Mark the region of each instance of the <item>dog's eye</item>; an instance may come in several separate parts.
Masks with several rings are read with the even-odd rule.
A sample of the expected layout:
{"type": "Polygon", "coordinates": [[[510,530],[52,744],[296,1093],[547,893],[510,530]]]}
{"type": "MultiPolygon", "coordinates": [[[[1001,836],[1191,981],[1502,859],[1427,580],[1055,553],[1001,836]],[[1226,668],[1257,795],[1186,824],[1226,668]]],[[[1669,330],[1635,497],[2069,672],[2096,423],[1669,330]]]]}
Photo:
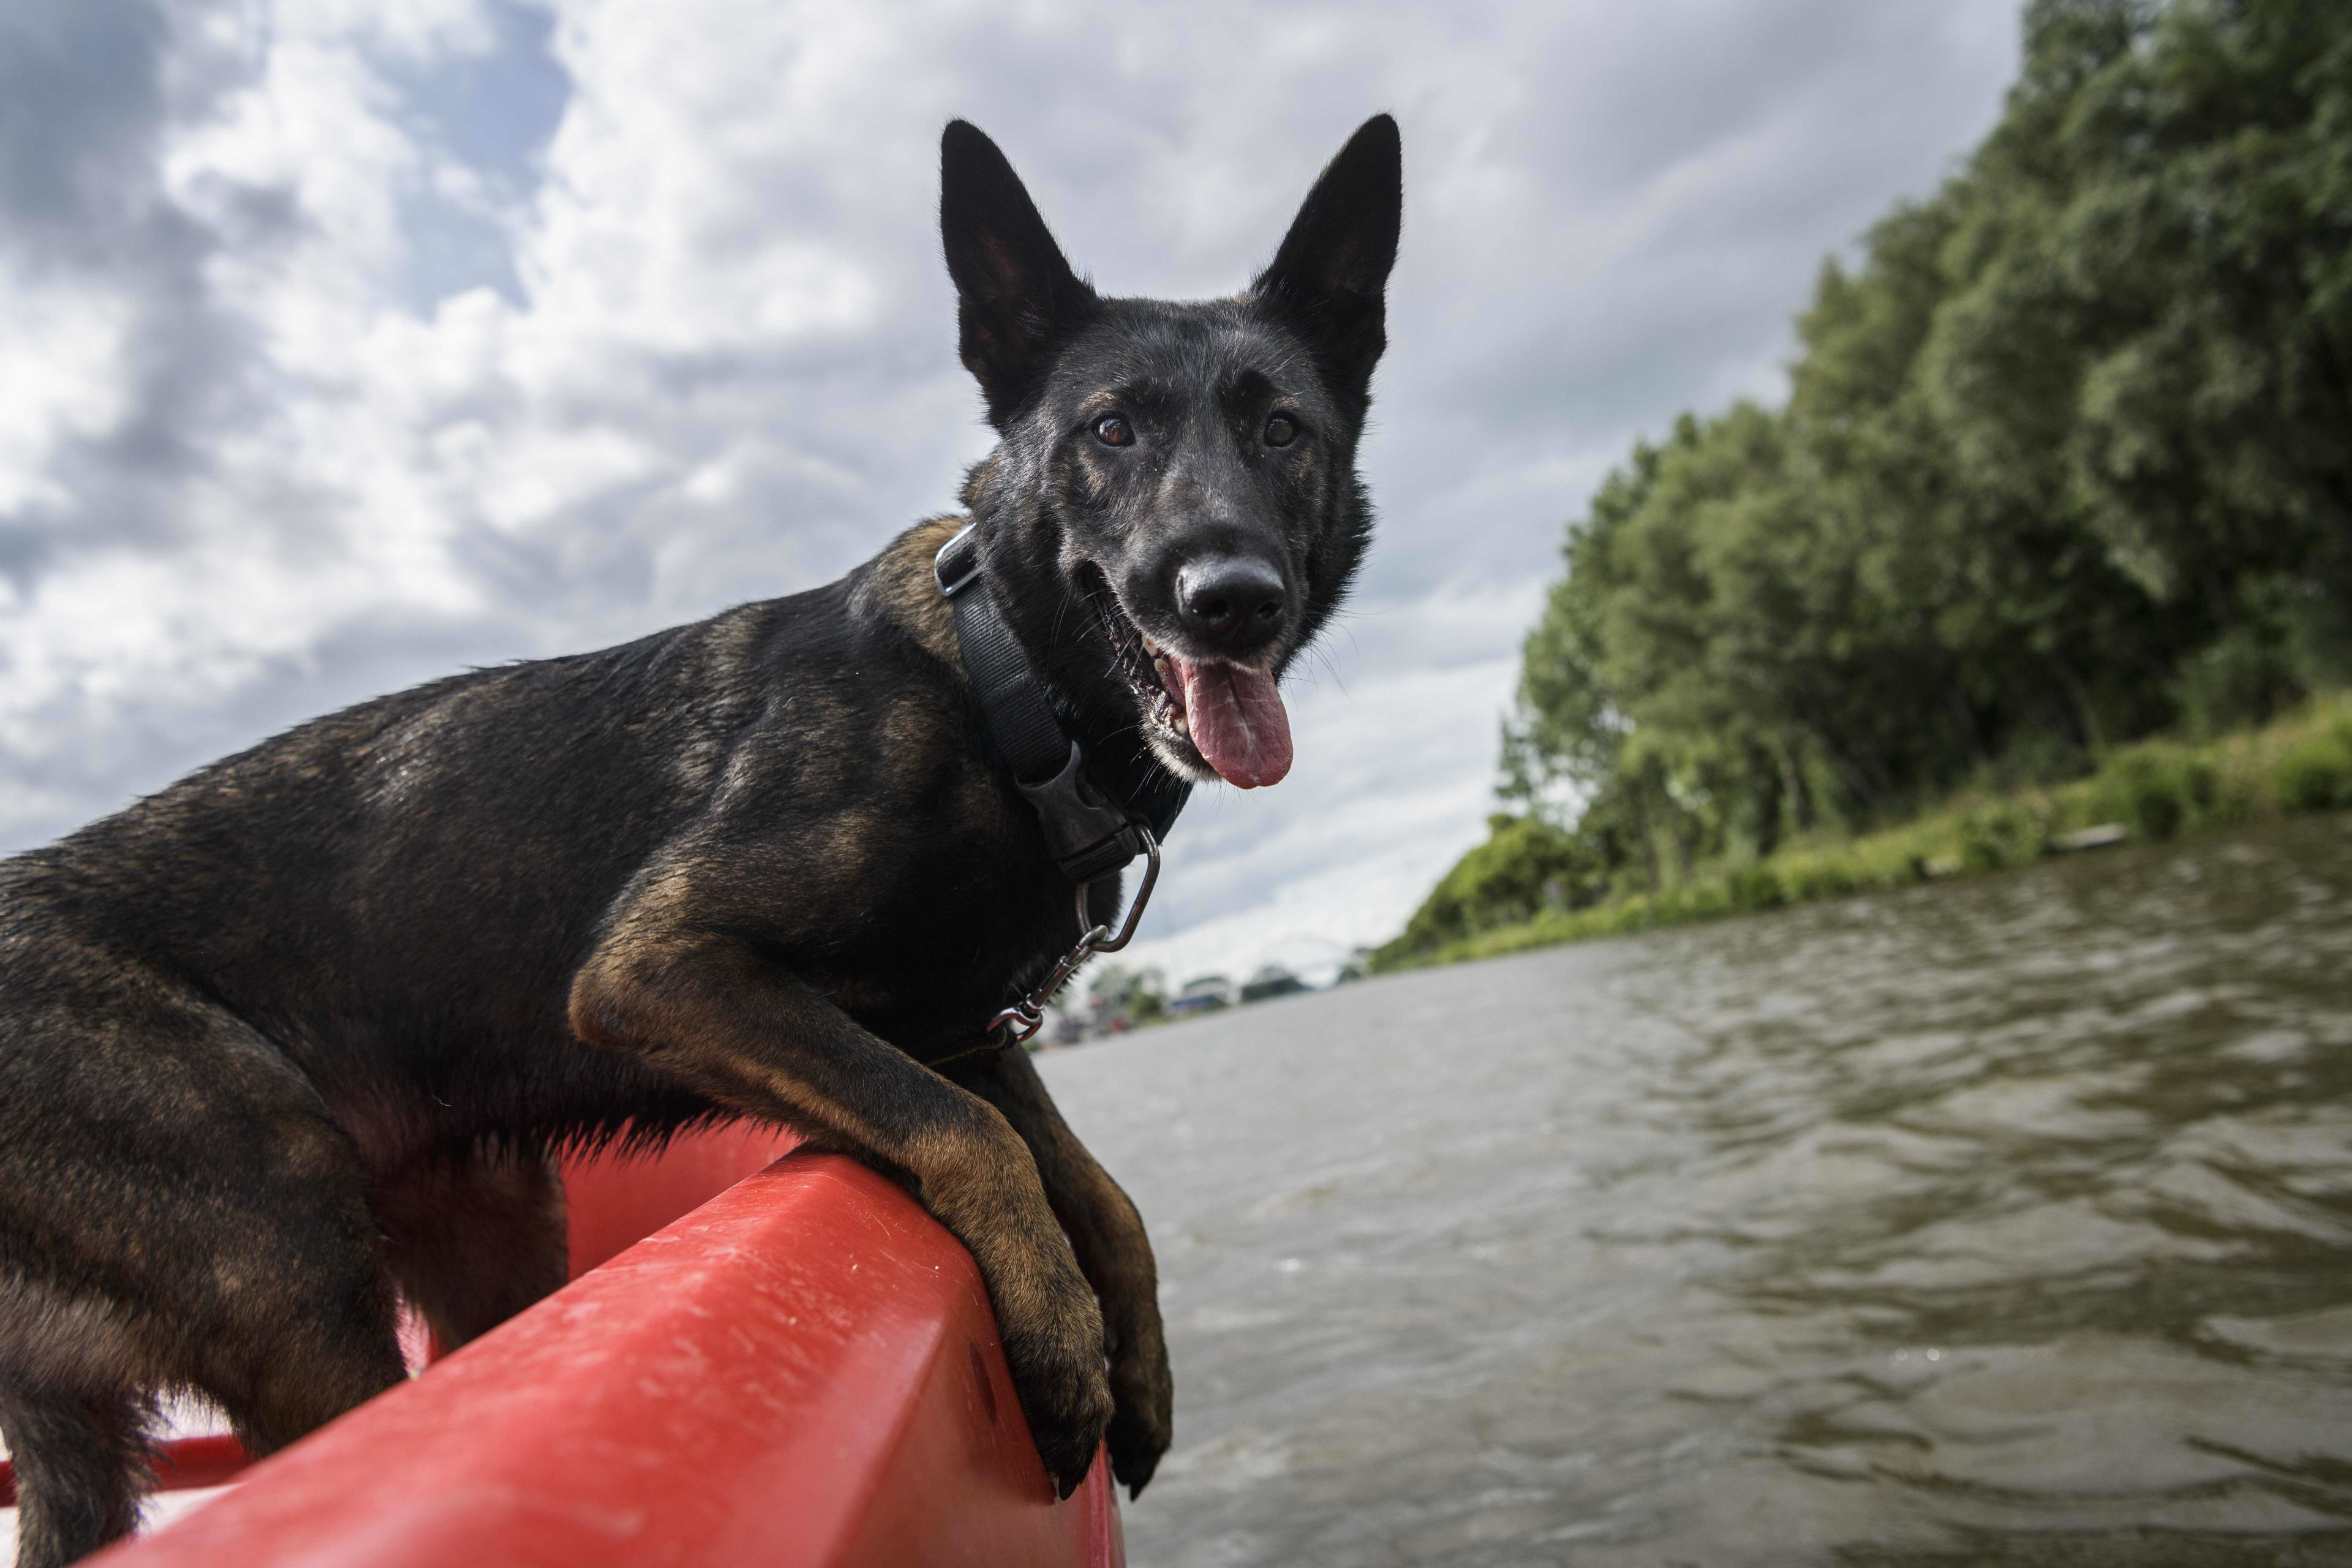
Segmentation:
{"type": "Polygon", "coordinates": [[[1104,445],[1116,447],[1133,444],[1134,435],[1129,423],[1122,416],[1111,415],[1097,420],[1093,427],[1096,437],[1104,445]]]}
{"type": "Polygon", "coordinates": [[[1290,445],[1297,436],[1297,426],[1289,416],[1277,414],[1269,418],[1264,430],[1264,438],[1268,445],[1279,447],[1290,445]]]}

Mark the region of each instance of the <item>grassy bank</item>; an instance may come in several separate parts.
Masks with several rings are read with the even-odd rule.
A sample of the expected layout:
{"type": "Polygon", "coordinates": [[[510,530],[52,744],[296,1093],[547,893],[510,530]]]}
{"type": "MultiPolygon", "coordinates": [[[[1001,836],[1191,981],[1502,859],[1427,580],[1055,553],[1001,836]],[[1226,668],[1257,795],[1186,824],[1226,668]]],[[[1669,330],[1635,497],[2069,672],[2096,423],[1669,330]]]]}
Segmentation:
{"type": "Polygon", "coordinates": [[[2000,795],[1964,794],[1905,825],[1850,839],[1798,843],[1750,864],[1706,868],[1679,885],[1574,910],[1553,909],[1431,948],[1410,952],[1402,939],[1375,953],[1372,968],[1385,972],[1450,963],[2022,865],[2116,836],[2147,841],[2303,812],[2352,808],[2352,695],[2336,695],[2263,728],[2201,743],[2156,740],[2114,749],[2092,775],[2062,784],[2000,795]]]}

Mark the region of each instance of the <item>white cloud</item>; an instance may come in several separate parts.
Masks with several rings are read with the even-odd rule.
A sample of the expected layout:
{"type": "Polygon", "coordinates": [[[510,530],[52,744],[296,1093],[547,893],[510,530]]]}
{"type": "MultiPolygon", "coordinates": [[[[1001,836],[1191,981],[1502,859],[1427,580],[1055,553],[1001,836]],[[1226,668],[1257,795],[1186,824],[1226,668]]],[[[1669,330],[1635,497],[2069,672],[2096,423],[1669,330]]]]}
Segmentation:
{"type": "Polygon", "coordinates": [[[464,663],[586,647],[836,575],[911,520],[950,504],[961,468],[985,450],[932,230],[937,127],[963,112],[1000,137],[1079,266],[1114,292],[1222,293],[1267,257],[1316,168],[1371,109],[1396,110],[1407,132],[1408,224],[1367,465],[1384,519],[1362,598],[1295,685],[1299,766],[1276,791],[1202,793],[1179,832],[1143,954],[1178,970],[1320,959],[1392,931],[1429,881],[1482,830],[1498,716],[1563,523],[1633,435],[1733,392],[1770,390],[1813,267],[1903,191],[1920,191],[1990,119],[2013,59],[2011,0],[1663,0],[1656,5],[1100,6],[961,3],[864,7],[724,0],[579,0],[544,15],[501,0],[285,0],[139,24],[140,0],[29,0],[13,46],[30,74],[68,33],[41,20],[61,5],[120,19],[100,93],[58,100],[87,122],[41,146],[1,144],[0,268],[0,836],[33,842],[287,721],[464,663]]]}
{"type": "Polygon", "coordinates": [[[19,511],[37,502],[58,506],[69,498],[46,471],[54,447],[63,437],[99,438],[112,431],[127,409],[121,358],[132,314],[124,301],[104,289],[66,280],[26,279],[0,269],[0,515],[19,511]]]}

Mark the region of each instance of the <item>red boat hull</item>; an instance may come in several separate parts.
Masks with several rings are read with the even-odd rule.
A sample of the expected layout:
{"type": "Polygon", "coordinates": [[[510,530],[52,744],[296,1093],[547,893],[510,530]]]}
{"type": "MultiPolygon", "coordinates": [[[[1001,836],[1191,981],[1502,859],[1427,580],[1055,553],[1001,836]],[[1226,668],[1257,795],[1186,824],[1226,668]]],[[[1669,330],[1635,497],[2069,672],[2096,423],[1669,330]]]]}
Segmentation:
{"type": "MultiPolygon", "coordinates": [[[[779,1145],[772,1134],[728,1128],[679,1143],[659,1160],[591,1163],[567,1170],[576,1280],[554,1297],[245,1475],[243,1484],[169,1529],[121,1545],[96,1561],[126,1568],[298,1562],[320,1568],[646,1564],[903,1568],[911,1564],[1124,1564],[1117,1508],[1103,1458],[1075,1498],[1057,1503],[1034,1451],[1001,1353],[986,1296],[968,1254],[898,1188],[848,1159],[801,1154],[765,1163],[779,1145]]],[[[223,1479],[236,1458],[218,1438],[186,1444],[187,1486],[223,1479]]]]}

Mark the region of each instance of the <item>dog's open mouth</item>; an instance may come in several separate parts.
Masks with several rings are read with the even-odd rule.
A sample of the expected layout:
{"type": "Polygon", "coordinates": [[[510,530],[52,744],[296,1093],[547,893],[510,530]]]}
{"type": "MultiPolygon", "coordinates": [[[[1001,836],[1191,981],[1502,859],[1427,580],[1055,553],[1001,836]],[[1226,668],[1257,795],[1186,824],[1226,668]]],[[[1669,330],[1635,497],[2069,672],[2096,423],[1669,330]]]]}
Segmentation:
{"type": "Polygon", "coordinates": [[[1182,763],[1199,763],[1238,788],[1276,784],[1288,773],[1294,755],[1286,711],[1271,673],[1215,659],[1194,659],[1156,643],[1136,626],[1107,590],[1096,597],[1123,670],[1135,688],[1146,719],[1146,729],[1156,747],[1182,763]]]}

